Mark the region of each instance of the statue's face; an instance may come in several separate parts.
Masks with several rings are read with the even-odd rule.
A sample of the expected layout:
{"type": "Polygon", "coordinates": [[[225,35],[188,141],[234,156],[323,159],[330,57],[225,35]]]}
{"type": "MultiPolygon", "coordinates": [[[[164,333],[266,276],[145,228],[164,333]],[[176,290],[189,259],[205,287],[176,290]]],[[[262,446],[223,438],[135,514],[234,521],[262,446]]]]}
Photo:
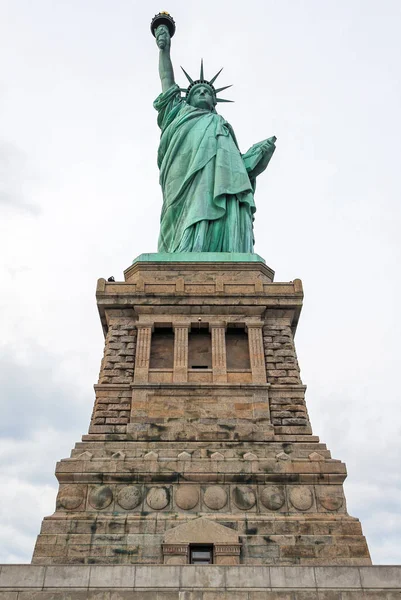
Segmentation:
{"type": "Polygon", "coordinates": [[[213,94],[211,90],[208,86],[202,85],[197,85],[191,92],[189,97],[188,102],[192,107],[208,110],[213,110],[215,104],[215,100],[213,94]]]}

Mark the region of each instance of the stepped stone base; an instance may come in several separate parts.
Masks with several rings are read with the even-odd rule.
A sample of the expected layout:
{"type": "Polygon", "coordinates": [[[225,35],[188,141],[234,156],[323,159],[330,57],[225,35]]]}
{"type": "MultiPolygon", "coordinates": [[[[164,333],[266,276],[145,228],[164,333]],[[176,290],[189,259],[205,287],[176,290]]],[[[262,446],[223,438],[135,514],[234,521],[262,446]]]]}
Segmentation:
{"type": "Polygon", "coordinates": [[[401,566],[351,567],[303,567],[191,566],[65,566],[3,565],[0,569],[0,600],[204,600],[397,600],[401,597],[401,566]]]}
{"type": "Polygon", "coordinates": [[[97,282],[97,305],[106,340],[89,431],[66,458],[57,463],[56,475],[60,485],[54,514],[44,519],[31,562],[36,565],[182,565],[190,563],[192,548],[198,544],[213,545],[213,563],[219,565],[332,565],[362,566],[371,564],[368,548],[359,521],[348,514],[343,490],[346,468],[312,432],[305,401],[306,386],[302,383],[294,342],[303,296],[301,280],[273,283],[274,273],[258,255],[209,255],[142,255],[126,270],[124,282],[97,282]]]}

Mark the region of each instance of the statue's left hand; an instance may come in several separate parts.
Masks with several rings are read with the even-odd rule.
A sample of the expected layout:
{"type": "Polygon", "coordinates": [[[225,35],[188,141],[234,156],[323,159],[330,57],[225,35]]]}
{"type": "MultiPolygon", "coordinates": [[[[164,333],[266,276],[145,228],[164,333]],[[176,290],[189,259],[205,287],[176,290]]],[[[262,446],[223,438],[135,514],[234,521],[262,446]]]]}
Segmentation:
{"type": "Polygon", "coordinates": [[[275,149],[276,136],[273,136],[252,146],[244,156],[243,154],[243,158],[248,174],[251,178],[255,178],[265,170],[275,149]]]}

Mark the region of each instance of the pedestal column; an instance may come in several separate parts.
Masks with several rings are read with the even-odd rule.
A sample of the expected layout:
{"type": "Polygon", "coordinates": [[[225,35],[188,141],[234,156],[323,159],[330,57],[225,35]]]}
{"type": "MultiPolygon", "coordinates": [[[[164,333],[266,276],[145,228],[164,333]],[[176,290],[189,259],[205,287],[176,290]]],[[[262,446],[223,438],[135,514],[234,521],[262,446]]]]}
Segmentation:
{"type": "Polygon", "coordinates": [[[153,329],[152,325],[146,324],[137,324],[137,328],[138,332],[137,337],[137,343],[135,367],[134,378],[134,383],[144,383],[148,382],[149,376],[149,368],[151,344],[152,330],[153,329]]]}
{"type": "Polygon", "coordinates": [[[225,336],[226,327],[225,323],[210,324],[210,328],[212,339],[212,358],[213,382],[227,383],[226,347],[225,336]]]}
{"type": "Polygon", "coordinates": [[[250,361],[251,366],[253,383],[267,383],[263,341],[262,328],[264,324],[260,323],[248,323],[247,325],[250,361]]]}
{"type": "Polygon", "coordinates": [[[174,383],[185,383],[188,379],[188,336],[189,324],[173,324],[174,332],[174,364],[173,379],[174,383]]]}

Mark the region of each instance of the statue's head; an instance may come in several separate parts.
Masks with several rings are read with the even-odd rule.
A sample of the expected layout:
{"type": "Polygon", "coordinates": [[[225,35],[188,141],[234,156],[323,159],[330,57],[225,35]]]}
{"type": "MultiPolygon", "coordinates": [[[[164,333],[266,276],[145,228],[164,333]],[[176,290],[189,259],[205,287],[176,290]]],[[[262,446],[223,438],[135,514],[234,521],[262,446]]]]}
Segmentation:
{"type": "Polygon", "coordinates": [[[193,107],[208,110],[213,111],[215,107],[217,102],[216,97],[214,90],[211,86],[206,83],[200,83],[194,85],[191,89],[186,99],[186,102],[193,107]]]}
{"type": "Polygon", "coordinates": [[[187,89],[180,88],[186,95],[185,99],[188,104],[194,107],[214,111],[215,107],[218,102],[232,102],[229,100],[225,100],[217,97],[217,94],[232,86],[227,86],[217,89],[213,85],[222,69],[209,81],[204,78],[203,61],[202,59],[199,79],[195,80],[191,78],[185,70],[181,67],[190,84],[187,89]]]}

